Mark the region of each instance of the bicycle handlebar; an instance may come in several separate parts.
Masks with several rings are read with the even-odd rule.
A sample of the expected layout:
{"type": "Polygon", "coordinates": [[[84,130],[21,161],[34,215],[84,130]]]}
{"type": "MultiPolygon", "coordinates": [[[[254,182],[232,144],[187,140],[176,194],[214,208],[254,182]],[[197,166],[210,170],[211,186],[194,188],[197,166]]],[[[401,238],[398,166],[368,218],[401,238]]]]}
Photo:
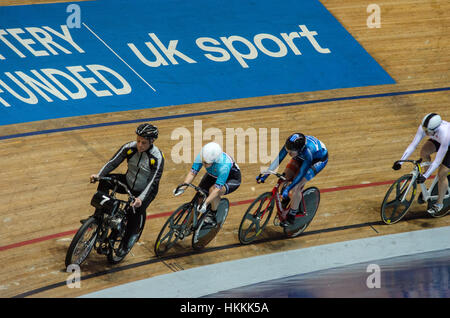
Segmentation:
{"type": "Polygon", "coordinates": [[[417,166],[422,162],[422,158],[418,159],[420,160],[398,160],[394,162],[397,163],[404,162],[408,162],[412,163],[417,166]]]}
{"type": "MultiPolygon", "coordinates": [[[[101,180],[110,181],[123,187],[129,196],[129,199],[130,203],[135,201],[136,198],[133,195],[129,189],[127,185],[118,180],[114,178],[108,177],[97,177],[99,178],[94,178],[94,181],[99,181],[101,180]]],[[[134,210],[134,207],[133,208],[134,210]]]]}
{"type": "Polygon", "coordinates": [[[284,174],[285,173],[281,174],[271,170],[268,170],[262,173],[261,174],[261,175],[270,174],[274,175],[279,178],[283,180],[286,180],[286,178],[284,174]]]}
{"type": "Polygon", "coordinates": [[[202,189],[197,186],[193,185],[194,184],[183,183],[176,187],[175,193],[182,187],[186,186],[191,187],[198,192],[203,196],[206,198],[207,196],[208,198],[208,193],[207,193],[202,189]]]}

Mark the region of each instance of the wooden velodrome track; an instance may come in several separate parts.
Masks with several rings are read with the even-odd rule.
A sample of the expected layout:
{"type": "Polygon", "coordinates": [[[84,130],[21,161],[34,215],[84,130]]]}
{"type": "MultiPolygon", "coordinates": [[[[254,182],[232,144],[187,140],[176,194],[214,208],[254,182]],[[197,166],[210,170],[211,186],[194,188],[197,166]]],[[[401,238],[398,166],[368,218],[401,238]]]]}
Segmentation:
{"type": "MultiPolygon", "coordinates": [[[[42,121],[0,127],[0,136],[51,129],[117,121],[200,112],[206,110],[222,110],[253,106],[279,105],[262,109],[156,121],[161,134],[156,143],[166,154],[166,164],[158,195],[147,211],[149,217],[142,238],[122,263],[115,266],[108,265],[106,258],[93,252],[82,269],[82,288],[69,289],[65,284],[68,275],[64,266],[65,254],[80,220],[91,213],[90,199],[96,188],[87,182],[122,144],[135,138],[135,123],[0,140],[0,249],[2,264],[0,271],[0,297],[74,297],[128,282],[214,263],[335,242],[450,225],[450,217],[434,220],[425,213],[425,206],[416,203],[403,221],[391,226],[381,224],[379,209],[390,182],[406,172],[407,168],[397,172],[391,169],[392,163],[400,157],[412,139],[422,117],[432,110],[450,121],[450,19],[448,15],[450,4],[447,0],[399,0],[381,2],[381,28],[369,29],[366,24],[368,1],[356,0],[343,2],[339,0],[321,0],[325,6],[384,69],[396,80],[397,84],[234,100],[42,121]],[[282,239],[282,230],[272,225],[268,228],[264,242],[245,246],[238,245],[237,230],[242,216],[252,199],[260,193],[270,190],[274,181],[257,186],[254,179],[259,172],[259,164],[240,164],[243,175],[241,188],[227,198],[233,203],[227,221],[219,234],[202,253],[191,253],[190,239],[183,241],[185,249],[176,249],[162,260],[155,257],[153,250],[156,237],[169,213],[191,197],[192,191],[174,199],[172,191],[184,178],[191,164],[176,164],[170,160],[170,150],[178,142],[169,138],[175,128],[184,126],[193,132],[194,120],[203,120],[203,129],[218,127],[224,131],[223,123],[232,128],[279,128],[280,143],[294,130],[317,136],[324,142],[329,150],[329,162],[325,170],[309,183],[322,189],[321,204],[315,219],[303,235],[295,239],[282,239]],[[286,103],[300,103],[289,107],[280,107],[286,103]],[[304,101],[318,101],[310,104],[300,104],[304,101]]],[[[6,0],[1,5],[41,3],[53,1],[6,0]]]]}

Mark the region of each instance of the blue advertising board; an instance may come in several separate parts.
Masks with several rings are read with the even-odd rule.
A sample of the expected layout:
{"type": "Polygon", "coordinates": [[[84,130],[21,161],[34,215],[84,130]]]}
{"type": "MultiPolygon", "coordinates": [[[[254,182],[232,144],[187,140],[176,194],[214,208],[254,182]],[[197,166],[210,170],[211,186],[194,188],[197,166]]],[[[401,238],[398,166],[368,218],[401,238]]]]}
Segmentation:
{"type": "Polygon", "coordinates": [[[0,125],[66,117],[212,101],[372,85],[391,84],[395,82],[318,0],[247,1],[237,0],[200,0],[192,1],[170,0],[100,0],[69,3],[0,7],[0,125]]]}

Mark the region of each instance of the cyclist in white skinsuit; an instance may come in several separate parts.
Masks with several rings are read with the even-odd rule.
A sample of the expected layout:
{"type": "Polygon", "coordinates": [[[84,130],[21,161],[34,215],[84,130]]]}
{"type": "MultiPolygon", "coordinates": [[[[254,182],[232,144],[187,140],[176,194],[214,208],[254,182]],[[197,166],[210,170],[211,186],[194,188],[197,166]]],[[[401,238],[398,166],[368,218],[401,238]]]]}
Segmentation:
{"type": "MultiPolygon", "coordinates": [[[[450,152],[448,151],[450,144],[450,123],[441,119],[439,115],[435,113],[430,113],[425,116],[422,121],[412,142],[408,147],[401,158],[401,160],[406,160],[414,151],[422,139],[426,136],[430,137],[423,146],[420,153],[421,158],[426,162],[431,162],[431,154],[437,151],[436,157],[427,170],[423,175],[419,175],[418,179],[418,183],[423,183],[439,166],[438,175],[439,180],[438,187],[438,201],[427,211],[431,214],[434,214],[440,211],[443,207],[443,201],[448,185],[448,181],[447,176],[450,171],[450,152]]],[[[393,169],[396,170],[400,169],[401,164],[394,164],[393,169]]]]}

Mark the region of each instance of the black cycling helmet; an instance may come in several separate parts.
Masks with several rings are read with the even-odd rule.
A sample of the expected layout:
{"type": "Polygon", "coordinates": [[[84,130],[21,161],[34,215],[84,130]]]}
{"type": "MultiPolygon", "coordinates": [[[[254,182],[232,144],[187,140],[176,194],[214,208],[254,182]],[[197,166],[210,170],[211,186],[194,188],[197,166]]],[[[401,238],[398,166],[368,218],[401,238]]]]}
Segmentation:
{"type": "Polygon", "coordinates": [[[146,123],[139,125],[136,129],[136,134],[147,139],[157,139],[158,137],[158,131],[157,127],[147,123],[146,123]]]}
{"type": "Polygon", "coordinates": [[[306,140],[305,136],[301,133],[295,133],[288,137],[285,143],[285,148],[289,151],[295,151],[300,152],[304,150],[306,140]]]}

